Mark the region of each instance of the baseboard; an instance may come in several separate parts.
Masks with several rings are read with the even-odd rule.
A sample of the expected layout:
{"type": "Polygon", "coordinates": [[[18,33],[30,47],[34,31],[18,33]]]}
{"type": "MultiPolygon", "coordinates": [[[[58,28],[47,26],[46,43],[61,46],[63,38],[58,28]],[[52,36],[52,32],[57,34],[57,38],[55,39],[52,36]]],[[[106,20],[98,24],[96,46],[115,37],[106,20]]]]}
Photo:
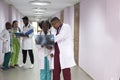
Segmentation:
{"type": "Polygon", "coordinates": [[[83,69],[79,66],[78,66],[84,73],[92,79],[94,80],[96,79],[94,79],[83,69]]]}

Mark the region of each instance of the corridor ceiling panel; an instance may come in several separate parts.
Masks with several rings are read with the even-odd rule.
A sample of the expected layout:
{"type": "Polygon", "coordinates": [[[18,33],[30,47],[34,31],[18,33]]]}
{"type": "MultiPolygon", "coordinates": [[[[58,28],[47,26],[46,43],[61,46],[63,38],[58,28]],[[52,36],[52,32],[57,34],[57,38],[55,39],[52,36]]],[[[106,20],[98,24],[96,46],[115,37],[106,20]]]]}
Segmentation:
{"type": "Polygon", "coordinates": [[[48,17],[51,16],[60,11],[67,7],[72,6],[78,2],[80,1],[78,0],[5,0],[6,3],[7,1],[7,3],[12,5],[20,12],[24,15],[31,17],[38,16],[44,17],[48,17]],[[38,6],[34,5],[33,6],[30,2],[33,1],[48,1],[51,3],[48,5],[38,5],[40,6],[36,5],[38,6]],[[41,8],[45,9],[44,13],[39,15],[36,15],[34,11],[33,10],[34,8],[38,8],[43,9],[41,8]]]}

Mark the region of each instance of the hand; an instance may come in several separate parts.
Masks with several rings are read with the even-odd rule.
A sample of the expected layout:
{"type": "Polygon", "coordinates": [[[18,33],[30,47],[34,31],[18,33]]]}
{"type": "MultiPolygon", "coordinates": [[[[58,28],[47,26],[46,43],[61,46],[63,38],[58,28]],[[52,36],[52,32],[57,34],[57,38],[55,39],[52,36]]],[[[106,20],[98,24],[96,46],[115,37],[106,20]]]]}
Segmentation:
{"type": "Polygon", "coordinates": [[[52,49],[52,46],[48,45],[46,45],[47,50],[48,49],[52,49]]]}
{"type": "Polygon", "coordinates": [[[41,45],[42,49],[44,46],[45,45],[41,45]]]}
{"type": "Polygon", "coordinates": [[[29,37],[26,33],[25,36],[25,37],[29,37]]]}
{"type": "Polygon", "coordinates": [[[52,54],[49,55],[52,57],[54,57],[54,55],[52,54]]]}
{"type": "Polygon", "coordinates": [[[26,34],[21,34],[22,37],[30,37],[26,34]]]}
{"type": "Polygon", "coordinates": [[[7,42],[9,40],[6,39],[4,40],[3,41],[3,42],[7,42]]]}

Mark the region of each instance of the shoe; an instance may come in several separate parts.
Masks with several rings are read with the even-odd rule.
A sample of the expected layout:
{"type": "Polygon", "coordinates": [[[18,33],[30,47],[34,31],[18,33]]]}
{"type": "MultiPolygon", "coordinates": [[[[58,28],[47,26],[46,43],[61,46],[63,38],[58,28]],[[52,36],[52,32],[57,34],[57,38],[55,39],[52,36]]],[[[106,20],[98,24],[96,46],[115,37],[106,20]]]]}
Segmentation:
{"type": "Polygon", "coordinates": [[[15,68],[15,66],[10,66],[10,68],[15,68]]]}
{"type": "Polygon", "coordinates": [[[29,67],[31,69],[35,66],[33,64],[29,67]]]}
{"type": "Polygon", "coordinates": [[[24,67],[25,66],[24,62],[23,64],[19,65],[19,67],[24,67]]]}
{"type": "Polygon", "coordinates": [[[5,68],[6,67],[1,67],[2,70],[6,70],[11,69],[9,67],[5,68]]]}
{"type": "Polygon", "coordinates": [[[17,67],[19,65],[17,64],[13,65],[17,67]]]}

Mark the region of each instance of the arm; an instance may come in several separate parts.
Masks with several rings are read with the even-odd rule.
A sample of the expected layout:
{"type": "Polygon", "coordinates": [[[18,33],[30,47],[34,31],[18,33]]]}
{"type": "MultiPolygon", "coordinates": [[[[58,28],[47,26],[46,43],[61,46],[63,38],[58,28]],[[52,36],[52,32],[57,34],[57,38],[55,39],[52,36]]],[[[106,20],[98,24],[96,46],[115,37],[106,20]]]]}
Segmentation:
{"type": "Polygon", "coordinates": [[[4,42],[8,41],[8,39],[4,38],[4,36],[6,32],[4,29],[0,34],[0,39],[4,42]]]}
{"type": "Polygon", "coordinates": [[[18,26],[18,31],[21,32],[21,30],[18,26]]]}
{"type": "Polygon", "coordinates": [[[32,25],[29,30],[31,32],[28,32],[27,36],[30,37],[31,37],[35,34],[34,33],[32,25]]]}
{"type": "Polygon", "coordinates": [[[65,24],[66,25],[62,26],[62,28],[60,32],[56,37],[55,35],[55,42],[58,42],[62,40],[67,38],[69,36],[66,34],[69,34],[70,26],[65,24]]]}

